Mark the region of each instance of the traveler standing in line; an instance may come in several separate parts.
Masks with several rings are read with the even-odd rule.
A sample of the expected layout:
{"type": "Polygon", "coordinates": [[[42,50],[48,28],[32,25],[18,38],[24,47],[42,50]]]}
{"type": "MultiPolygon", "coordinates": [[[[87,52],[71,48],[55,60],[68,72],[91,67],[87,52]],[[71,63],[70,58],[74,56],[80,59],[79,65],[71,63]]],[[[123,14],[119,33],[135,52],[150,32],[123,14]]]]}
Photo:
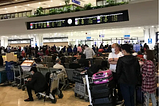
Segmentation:
{"type": "Polygon", "coordinates": [[[93,49],[89,48],[88,45],[85,45],[85,49],[83,53],[84,54],[86,55],[86,59],[90,61],[91,63],[92,65],[93,63],[93,56],[95,55],[95,51],[94,53],[93,49]]]}
{"type": "Polygon", "coordinates": [[[118,95],[116,94],[116,90],[114,90],[115,94],[115,99],[119,98],[118,99],[118,100],[117,102],[116,100],[117,104],[121,104],[123,99],[122,96],[119,85],[116,80],[116,68],[117,62],[120,56],[121,57],[124,55],[118,50],[120,50],[120,46],[116,43],[115,43],[113,44],[112,44],[111,48],[112,46],[112,51],[109,55],[108,57],[108,61],[110,65],[110,69],[112,72],[116,87],[118,88],[118,95]]]}
{"type": "Polygon", "coordinates": [[[76,53],[77,53],[77,49],[76,44],[73,49],[73,52],[76,53]]]}
{"type": "Polygon", "coordinates": [[[82,48],[80,44],[79,44],[77,48],[77,52],[82,53],[82,48]]]}
{"type": "Polygon", "coordinates": [[[132,54],[131,50],[132,50],[130,45],[128,44],[124,44],[123,46],[122,44],[121,50],[122,48],[122,52],[124,56],[119,58],[117,63],[116,72],[116,77],[118,82],[120,86],[121,92],[124,99],[124,102],[125,106],[135,106],[134,103],[134,95],[135,87],[138,83],[140,80],[140,67],[138,59],[134,56],[132,54]]]}
{"type": "Polygon", "coordinates": [[[156,76],[156,68],[154,64],[154,54],[152,50],[147,50],[146,53],[146,57],[145,55],[146,59],[145,57],[146,60],[142,67],[142,89],[144,92],[144,106],[149,106],[149,99],[151,95],[152,105],[152,106],[156,106],[156,97],[155,95],[157,87],[156,76]]]}
{"type": "Polygon", "coordinates": [[[35,51],[35,55],[37,58],[38,50],[38,46],[36,44],[35,51]]]}

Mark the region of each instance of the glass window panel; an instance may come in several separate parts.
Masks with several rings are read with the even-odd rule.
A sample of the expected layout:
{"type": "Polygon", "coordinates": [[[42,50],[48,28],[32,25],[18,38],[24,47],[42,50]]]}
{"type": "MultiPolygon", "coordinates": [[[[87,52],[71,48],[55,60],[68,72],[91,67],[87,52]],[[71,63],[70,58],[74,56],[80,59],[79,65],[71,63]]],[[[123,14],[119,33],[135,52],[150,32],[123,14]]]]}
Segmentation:
{"type": "Polygon", "coordinates": [[[26,17],[26,12],[23,12],[23,17],[26,17]]]}
{"type": "Polygon", "coordinates": [[[15,18],[19,17],[17,12],[16,14],[15,12],[15,18]]]}
{"type": "Polygon", "coordinates": [[[19,17],[22,17],[22,13],[19,13],[19,17]]]}
{"type": "Polygon", "coordinates": [[[49,13],[49,9],[46,9],[45,12],[45,14],[48,14],[49,13]]]}
{"type": "Polygon", "coordinates": [[[27,12],[27,16],[30,16],[31,14],[31,12],[27,12]]]}
{"type": "Polygon", "coordinates": [[[11,18],[15,18],[15,14],[11,14],[11,18]]]}
{"type": "Polygon", "coordinates": [[[6,19],[7,19],[7,15],[3,15],[3,18],[6,19]]]}

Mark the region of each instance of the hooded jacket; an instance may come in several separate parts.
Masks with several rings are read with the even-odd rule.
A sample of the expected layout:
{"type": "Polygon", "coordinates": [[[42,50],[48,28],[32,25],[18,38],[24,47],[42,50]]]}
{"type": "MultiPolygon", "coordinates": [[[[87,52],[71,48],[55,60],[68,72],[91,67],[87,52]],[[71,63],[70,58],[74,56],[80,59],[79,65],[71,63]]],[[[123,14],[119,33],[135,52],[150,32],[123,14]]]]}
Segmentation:
{"type": "Polygon", "coordinates": [[[85,48],[84,52],[82,53],[86,55],[86,59],[92,59],[95,54],[95,53],[91,48],[87,47],[88,48],[85,48]]]}
{"type": "Polygon", "coordinates": [[[117,63],[116,72],[117,78],[116,76],[118,83],[120,83],[132,85],[137,85],[138,83],[139,80],[140,82],[140,76],[139,78],[140,74],[140,66],[137,58],[131,55],[126,55],[124,56],[119,58],[118,62],[117,63]]]}

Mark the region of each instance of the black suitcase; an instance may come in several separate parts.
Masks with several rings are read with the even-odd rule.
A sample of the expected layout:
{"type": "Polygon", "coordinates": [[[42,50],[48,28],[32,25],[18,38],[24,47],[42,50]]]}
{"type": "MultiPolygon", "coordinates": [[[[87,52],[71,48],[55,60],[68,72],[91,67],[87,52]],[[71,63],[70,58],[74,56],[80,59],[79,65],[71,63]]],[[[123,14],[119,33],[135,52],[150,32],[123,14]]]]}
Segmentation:
{"type": "Polygon", "coordinates": [[[70,63],[69,66],[70,69],[76,69],[82,67],[77,63],[70,63]]]}
{"type": "Polygon", "coordinates": [[[111,95],[111,91],[109,87],[108,88],[108,84],[101,84],[99,85],[92,85],[90,89],[91,91],[91,95],[93,99],[101,98],[108,97],[111,95]]]}
{"type": "Polygon", "coordinates": [[[81,78],[85,75],[79,74],[83,71],[85,70],[83,69],[75,69],[77,70],[73,71],[73,81],[76,82],[83,83],[83,78],[81,78]]]}
{"type": "Polygon", "coordinates": [[[109,97],[104,97],[106,98],[94,99],[92,100],[93,106],[112,106],[112,99],[109,97]]]}

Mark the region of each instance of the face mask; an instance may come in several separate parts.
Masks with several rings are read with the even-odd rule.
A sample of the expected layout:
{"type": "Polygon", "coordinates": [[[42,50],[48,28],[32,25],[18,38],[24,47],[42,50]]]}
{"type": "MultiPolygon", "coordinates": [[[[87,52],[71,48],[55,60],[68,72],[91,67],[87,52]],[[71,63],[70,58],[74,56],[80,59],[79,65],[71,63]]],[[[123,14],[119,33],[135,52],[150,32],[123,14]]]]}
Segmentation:
{"type": "Polygon", "coordinates": [[[112,48],[112,53],[115,53],[115,48],[112,48]]]}
{"type": "Polygon", "coordinates": [[[33,75],[32,71],[31,74],[32,75],[33,75]]]}
{"type": "Polygon", "coordinates": [[[143,58],[147,60],[147,55],[143,55],[143,58]]]}

